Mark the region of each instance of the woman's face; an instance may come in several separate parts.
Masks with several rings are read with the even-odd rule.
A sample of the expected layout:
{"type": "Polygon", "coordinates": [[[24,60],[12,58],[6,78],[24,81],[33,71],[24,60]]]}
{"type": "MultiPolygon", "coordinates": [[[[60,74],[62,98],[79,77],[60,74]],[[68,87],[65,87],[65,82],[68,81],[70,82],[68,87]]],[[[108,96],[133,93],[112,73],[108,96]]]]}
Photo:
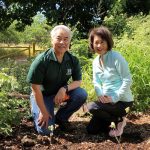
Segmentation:
{"type": "Polygon", "coordinates": [[[54,49],[57,55],[59,53],[64,53],[69,49],[70,41],[68,32],[66,32],[66,31],[62,29],[58,29],[57,31],[56,29],[55,35],[52,39],[52,46],[54,49]]]}
{"type": "Polygon", "coordinates": [[[105,54],[108,50],[108,45],[106,41],[104,40],[99,36],[95,35],[94,37],[93,46],[95,52],[101,55],[105,54]]]}

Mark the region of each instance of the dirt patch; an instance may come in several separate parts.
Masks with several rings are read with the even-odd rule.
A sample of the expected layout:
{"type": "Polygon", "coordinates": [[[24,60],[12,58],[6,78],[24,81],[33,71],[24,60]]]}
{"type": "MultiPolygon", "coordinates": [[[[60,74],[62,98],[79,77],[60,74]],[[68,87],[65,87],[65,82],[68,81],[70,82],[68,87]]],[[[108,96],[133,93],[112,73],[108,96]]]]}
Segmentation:
{"type": "Polygon", "coordinates": [[[137,115],[130,115],[128,118],[128,122],[126,127],[125,128],[124,133],[121,138],[121,142],[119,145],[115,138],[111,138],[108,136],[103,134],[97,135],[88,135],[85,128],[89,120],[89,116],[83,116],[80,112],[76,112],[73,116],[70,120],[71,120],[72,125],[76,127],[76,130],[71,133],[65,133],[58,130],[55,131],[54,139],[50,140],[50,137],[46,136],[42,136],[37,134],[34,129],[34,126],[32,120],[27,119],[23,119],[19,126],[15,127],[15,131],[12,136],[6,137],[0,136],[0,150],[6,149],[13,150],[21,150],[19,149],[28,150],[45,150],[49,149],[54,150],[122,150],[120,149],[127,150],[150,150],[150,115],[143,115],[145,114],[137,115]]]}

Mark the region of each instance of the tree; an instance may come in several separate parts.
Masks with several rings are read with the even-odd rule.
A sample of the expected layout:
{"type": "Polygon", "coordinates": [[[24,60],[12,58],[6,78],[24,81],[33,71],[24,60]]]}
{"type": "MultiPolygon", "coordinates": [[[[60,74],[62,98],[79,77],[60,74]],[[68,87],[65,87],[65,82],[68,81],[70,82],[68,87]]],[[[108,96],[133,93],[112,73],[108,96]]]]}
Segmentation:
{"type": "Polygon", "coordinates": [[[9,44],[13,43],[14,44],[22,43],[26,43],[30,44],[34,42],[35,44],[35,42],[42,47],[49,46],[50,44],[50,35],[49,31],[51,30],[52,26],[47,25],[46,22],[47,22],[45,17],[40,13],[39,13],[34,17],[33,18],[33,22],[31,26],[26,26],[24,31],[23,32],[19,32],[15,30],[15,26],[17,22],[15,21],[5,30],[0,32],[0,43],[4,43],[9,44]]]}
{"type": "MultiPolygon", "coordinates": [[[[104,17],[108,15],[111,11],[115,5],[116,3],[122,5],[123,11],[121,12],[129,14],[142,12],[146,14],[148,14],[148,13],[150,9],[150,2],[149,0],[145,0],[144,2],[141,0],[86,0],[0,0],[0,30],[4,30],[9,27],[14,20],[17,20],[16,29],[20,31],[24,30],[25,26],[27,25],[31,25],[33,21],[33,16],[35,16],[38,12],[43,13],[46,18],[47,18],[47,22],[49,25],[58,24],[64,24],[72,26],[78,29],[81,34],[82,32],[82,37],[86,37],[89,30],[89,29],[94,27],[95,26],[102,24],[104,17]]],[[[120,15],[119,13],[118,16],[120,15]]]]}
{"type": "Polygon", "coordinates": [[[131,15],[135,15],[141,12],[143,12],[143,14],[147,14],[145,15],[149,14],[150,10],[150,0],[143,0],[145,1],[141,0],[126,0],[126,6],[124,7],[124,11],[128,13],[127,14],[131,16],[131,15]]]}
{"type": "Polygon", "coordinates": [[[11,0],[13,1],[7,0],[2,0],[0,4],[0,16],[1,14],[0,23],[0,30],[4,30],[10,26],[12,22],[16,20],[17,21],[16,28],[17,30],[22,31],[25,27],[27,25],[31,25],[31,24],[33,21],[32,17],[36,15],[37,11],[40,10],[41,5],[40,5],[39,1],[33,1],[33,4],[31,1],[25,0],[11,0]]]}
{"type": "Polygon", "coordinates": [[[52,25],[53,24],[59,24],[61,23],[76,27],[79,31],[83,33],[83,35],[88,32],[90,28],[97,25],[102,23],[102,19],[107,13],[107,11],[112,0],[59,0],[10,0],[2,0],[4,1],[0,1],[0,30],[3,30],[9,27],[11,23],[15,20],[17,20],[16,29],[20,31],[22,31],[26,25],[30,25],[33,21],[33,16],[35,16],[37,12],[42,12],[45,16],[47,19],[48,24],[52,25]]]}

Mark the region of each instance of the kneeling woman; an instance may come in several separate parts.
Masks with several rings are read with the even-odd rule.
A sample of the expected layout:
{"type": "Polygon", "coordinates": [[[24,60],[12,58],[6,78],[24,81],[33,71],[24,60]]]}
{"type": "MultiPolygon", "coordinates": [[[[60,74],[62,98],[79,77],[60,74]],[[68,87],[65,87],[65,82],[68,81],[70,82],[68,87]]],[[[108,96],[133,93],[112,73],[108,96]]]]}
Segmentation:
{"type": "Polygon", "coordinates": [[[100,131],[109,132],[110,137],[111,136],[120,136],[123,132],[123,130],[126,124],[126,117],[125,119],[126,112],[126,108],[131,107],[133,103],[133,97],[130,88],[132,80],[131,77],[129,69],[128,64],[121,54],[113,50],[112,49],[113,45],[113,41],[111,32],[106,27],[102,26],[101,27],[95,28],[90,32],[89,37],[90,47],[92,51],[98,54],[98,56],[94,59],[93,64],[93,81],[95,90],[98,97],[97,101],[89,103],[88,106],[89,112],[93,114],[93,116],[88,125],[87,128],[88,133],[93,134],[99,133],[100,131]],[[115,122],[116,126],[116,130],[110,130],[109,126],[110,126],[111,122],[115,122]]]}

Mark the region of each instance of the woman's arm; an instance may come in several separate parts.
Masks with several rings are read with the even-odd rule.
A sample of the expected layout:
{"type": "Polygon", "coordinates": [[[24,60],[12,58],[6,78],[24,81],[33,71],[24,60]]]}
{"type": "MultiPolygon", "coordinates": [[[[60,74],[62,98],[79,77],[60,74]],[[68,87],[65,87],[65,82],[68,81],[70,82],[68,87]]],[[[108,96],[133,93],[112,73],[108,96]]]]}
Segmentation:
{"type": "Polygon", "coordinates": [[[120,55],[119,55],[115,62],[115,64],[117,71],[119,74],[122,80],[122,84],[116,93],[116,97],[117,98],[113,99],[113,103],[114,101],[116,102],[120,100],[126,93],[127,90],[131,90],[130,89],[132,82],[132,80],[130,72],[127,61],[120,55]]]}
{"type": "MultiPolygon", "coordinates": [[[[100,78],[99,80],[98,74],[99,68],[96,66],[99,65],[95,63],[95,60],[93,63],[93,82],[96,93],[98,97],[101,96],[103,96],[103,93],[101,83],[102,85],[100,78]]],[[[98,62],[97,61],[97,63],[98,63],[98,62]]]]}

